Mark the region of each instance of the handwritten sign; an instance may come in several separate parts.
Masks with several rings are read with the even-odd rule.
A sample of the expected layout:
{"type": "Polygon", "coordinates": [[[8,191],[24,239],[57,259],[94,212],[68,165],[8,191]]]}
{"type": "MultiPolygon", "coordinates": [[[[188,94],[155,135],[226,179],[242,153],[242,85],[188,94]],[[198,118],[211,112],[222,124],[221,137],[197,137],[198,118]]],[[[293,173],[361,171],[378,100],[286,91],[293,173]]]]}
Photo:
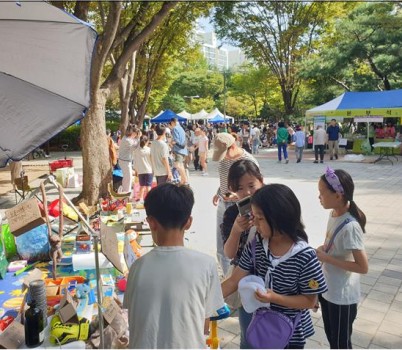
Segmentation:
{"type": "Polygon", "coordinates": [[[34,197],[30,199],[25,201],[10,209],[5,211],[5,214],[8,221],[10,227],[10,231],[16,236],[18,236],[36,227],[45,223],[45,219],[43,218],[39,209],[37,201],[34,197]]]}

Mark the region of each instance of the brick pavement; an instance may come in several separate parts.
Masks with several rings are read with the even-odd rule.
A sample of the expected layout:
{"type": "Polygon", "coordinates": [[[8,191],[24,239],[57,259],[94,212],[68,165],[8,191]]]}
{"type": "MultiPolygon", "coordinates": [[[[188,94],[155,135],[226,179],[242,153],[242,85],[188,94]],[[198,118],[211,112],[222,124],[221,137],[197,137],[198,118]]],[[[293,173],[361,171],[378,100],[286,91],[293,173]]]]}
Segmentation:
{"type": "MultiPolygon", "coordinates": [[[[367,232],[365,236],[365,244],[369,259],[369,273],[362,277],[362,300],[359,306],[357,318],[354,324],[352,339],[354,348],[402,348],[402,241],[400,236],[402,232],[402,158],[392,166],[389,162],[370,163],[376,158],[368,157],[365,162],[346,162],[342,156],[338,161],[327,161],[323,164],[312,164],[313,156],[311,151],[306,151],[302,162],[296,165],[294,152],[290,151],[290,164],[277,164],[275,150],[262,150],[258,158],[266,183],[280,182],[288,185],[294,190],[302,205],[304,223],[312,246],[316,246],[322,242],[328,214],[319,204],[317,185],[318,178],[324,171],[327,164],[335,168],[342,168],[351,174],[355,183],[355,201],[367,216],[367,232]]],[[[190,171],[190,182],[195,194],[196,202],[193,212],[194,222],[189,234],[189,246],[213,255],[216,249],[215,238],[215,209],[211,204],[211,199],[219,183],[217,176],[216,163],[209,161],[209,177],[202,177],[199,172],[190,171]]],[[[239,348],[239,329],[237,317],[232,317],[219,322],[219,333],[222,348],[239,348]]],[[[328,348],[321,317],[319,313],[312,313],[316,334],[307,341],[306,348],[328,348]]],[[[14,194],[0,197],[0,212],[13,205],[14,194]]],[[[76,171],[83,171],[79,154],[73,154],[76,171]]],[[[72,196],[78,194],[80,189],[66,189],[72,196]]],[[[37,184],[39,180],[34,180],[33,185],[37,184]]]]}

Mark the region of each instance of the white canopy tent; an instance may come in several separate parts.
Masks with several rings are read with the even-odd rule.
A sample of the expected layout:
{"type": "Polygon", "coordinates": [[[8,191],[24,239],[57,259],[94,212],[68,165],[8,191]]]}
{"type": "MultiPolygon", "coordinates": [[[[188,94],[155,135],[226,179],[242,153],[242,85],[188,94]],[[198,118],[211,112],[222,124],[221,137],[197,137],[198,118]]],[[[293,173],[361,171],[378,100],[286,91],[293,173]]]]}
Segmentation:
{"type": "Polygon", "coordinates": [[[45,2],[23,1],[0,1],[0,40],[1,44],[0,63],[0,166],[5,166],[8,160],[20,160],[30,152],[70,125],[82,118],[90,103],[90,66],[97,34],[89,25],[69,14],[45,2]]]}
{"type": "Polygon", "coordinates": [[[220,116],[221,117],[228,122],[232,123],[234,122],[234,118],[227,115],[225,117],[224,114],[220,112],[218,108],[216,108],[208,114],[206,118],[209,120],[215,118],[216,116],[220,116]]]}
{"type": "Polygon", "coordinates": [[[179,116],[186,118],[187,120],[191,119],[192,114],[184,110],[181,112],[176,114],[179,116]]]}
{"type": "Polygon", "coordinates": [[[202,119],[206,120],[207,118],[208,112],[205,111],[205,109],[202,109],[202,110],[196,113],[191,115],[191,120],[197,121],[198,120],[202,119]]]}

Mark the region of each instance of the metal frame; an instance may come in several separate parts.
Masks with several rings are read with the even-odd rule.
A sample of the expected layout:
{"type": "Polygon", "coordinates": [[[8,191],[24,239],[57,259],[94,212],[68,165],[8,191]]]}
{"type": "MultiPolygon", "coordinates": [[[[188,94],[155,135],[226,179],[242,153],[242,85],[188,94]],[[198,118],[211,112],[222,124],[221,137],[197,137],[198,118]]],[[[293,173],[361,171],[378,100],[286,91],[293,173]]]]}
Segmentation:
{"type": "MultiPolygon", "coordinates": [[[[103,333],[104,325],[102,309],[102,299],[101,278],[99,262],[99,254],[98,245],[100,241],[99,234],[94,231],[91,226],[86,219],[66,195],[63,190],[63,196],[66,201],[70,206],[76,213],[81,221],[87,228],[92,237],[93,241],[95,256],[96,285],[97,293],[97,298],[99,321],[100,343],[99,348],[102,349],[104,348],[104,335],[103,333]]],[[[57,183],[53,175],[48,175],[48,177],[43,181],[45,186],[47,182],[51,184],[58,189],[61,185],[57,183]]],[[[36,194],[40,191],[40,187],[32,192],[32,196],[36,196],[36,194]]]]}

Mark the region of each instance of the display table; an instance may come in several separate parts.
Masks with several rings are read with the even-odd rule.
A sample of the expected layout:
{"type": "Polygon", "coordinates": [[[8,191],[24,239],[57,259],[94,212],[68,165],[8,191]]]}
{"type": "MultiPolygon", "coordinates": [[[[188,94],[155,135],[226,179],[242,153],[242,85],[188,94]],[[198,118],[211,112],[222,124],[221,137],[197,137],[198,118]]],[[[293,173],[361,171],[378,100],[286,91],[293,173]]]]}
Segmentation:
{"type": "Polygon", "coordinates": [[[379,157],[373,162],[375,163],[383,160],[387,160],[391,162],[392,166],[393,165],[393,161],[389,158],[391,157],[395,158],[397,162],[399,160],[398,159],[394,152],[395,149],[400,149],[402,143],[400,142],[380,142],[378,143],[373,144],[374,149],[379,150],[379,157]]]}

